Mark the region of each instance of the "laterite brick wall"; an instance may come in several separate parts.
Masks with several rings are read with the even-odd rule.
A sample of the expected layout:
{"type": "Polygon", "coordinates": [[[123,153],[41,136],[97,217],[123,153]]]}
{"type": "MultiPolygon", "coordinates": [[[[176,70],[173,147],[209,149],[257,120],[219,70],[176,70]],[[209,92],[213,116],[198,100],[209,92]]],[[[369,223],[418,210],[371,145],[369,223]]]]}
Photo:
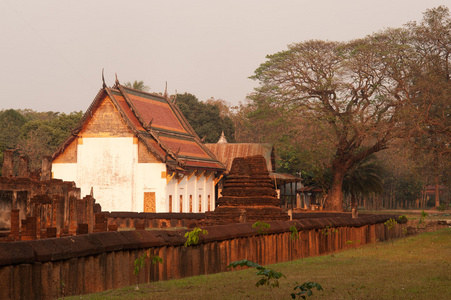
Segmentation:
{"type": "Polygon", "coordinates": [[[76,236],[29,241],[0,243],[0,289],[3,299],[53,299],[63,296],[91,293],[159,280],[165,280],[227,271],[227,266],[230,262],[246,258],[264,265],[294,260],[306,257],[325,254],[347,248],[402,236],[402,225],[398,225],[389,232],[383,224],[390,216],[364,216],[357,219],[331,218],[268,222],[271,226],[265,234],[259,234],[251,223],[245,223],[206,227],[208,235],[202,236],[199,245],[184,247],[186,230],[157,230],[102,232],[76,236]],[[151,265],[146,262],[146,267],[137,275],[133,275],[134,261],[147,251],[163,258],[163,264],[151,265]],[[298,229],[298,239],[292,239],[290,228],[293,224],[298,229]],[[331,234],[323,234],[326,228],[335,228],[331,234]],[[353,244],[345,243],[354,240],[353,244]]]}

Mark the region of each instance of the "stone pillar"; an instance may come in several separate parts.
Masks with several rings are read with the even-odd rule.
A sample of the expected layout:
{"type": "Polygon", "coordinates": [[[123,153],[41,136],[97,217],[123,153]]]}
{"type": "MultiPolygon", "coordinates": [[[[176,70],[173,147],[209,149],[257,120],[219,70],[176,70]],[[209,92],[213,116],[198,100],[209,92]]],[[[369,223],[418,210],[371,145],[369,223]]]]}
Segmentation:
{"type": "Polygon", "coordinates": [[[69,233],[72,235],[76,234],[77,230],[77,205],[78,199],[77,199],[74,197],[69,197],[69,233]]]}
{"type": "Polygon", "coordinates": [[[13,160],[14,150],[6,149],[8,150],[4,150],[3,154],[3,158],[2,177],[10,178],[13,174],[13,160]]]}
{"type": "Polygon", "coordinates": [[[24,220],[22,220],[22,229],[21,234],[22,232],[21,239],[22,240],[35,240],[36,238],[36,224],[37,220],[36,217],[28,217],[24,220]]]}
{"type": "Polygon", "coordinates": [[[117,231],[118,227],[117,224],[112,224],[108,225],[108,231],[117,231]]]}
{"type": "Polygon", "coordinates": [[[100,213],[96,213],[95,216],[95,221],[94,228],[93,232],[103,232],[107,231],[107,219],[105,214],[100,213]]]}
{"type": "Polygon", "coordinates": [[[88,234],[89,228],[87,223],[79,223],[77,229],[76,234],[79,235],[84,234],[88,234]]]}
{"type": "Polygon", "coordinates": [[[20,155],[19,160],[19,170],[18,177],[27,178],[28,178],[30,174],[29,171],[29,158],[25,155],[20,155]]]}
{"type": "Polygon", "coordinates": [[[20,240],[20,221],[19,214],[20,210],[18,209],[11,209],[11,224],[10,235],[13,239],[17,241],[20,240]]]}
{"type": "Polygon", "coordinates": [[[57,237],[57,228],[55,227],[50,227],[46,229],[46,237],[49,238],[53,238],[57,237]]]}
{"type": "Polygon", "coordinates": [[[42,160],[41,171],[41,176],[40,180],[42,181],[49,180],[52,178],[51,172],[52,174],[52,160],[50,156],[44,156],[42,160]]]}

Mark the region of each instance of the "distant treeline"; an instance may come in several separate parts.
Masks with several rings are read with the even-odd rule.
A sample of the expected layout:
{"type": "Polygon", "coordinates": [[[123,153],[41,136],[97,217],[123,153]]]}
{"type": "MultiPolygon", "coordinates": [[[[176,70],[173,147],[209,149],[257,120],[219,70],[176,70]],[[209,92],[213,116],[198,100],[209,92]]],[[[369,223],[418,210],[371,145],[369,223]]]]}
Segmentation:
{"type": "Polygon", "coordinates": [[[83,115],[82,111],[76,112],[72,112],[68,114],[56,112],[37,112],[30,109],[20,109],[18,110],[10,109],[0,111],[0,166],[3,166],[3,152],[7,149],[12,149],[16,150],[18,154],[23,154],[28,156],[30,160],[30,170],[35,171],[40,168],[42,157],[46,155],[52,155],[58,146],[71,134],[71,130],[76,127],[83,115]]]}

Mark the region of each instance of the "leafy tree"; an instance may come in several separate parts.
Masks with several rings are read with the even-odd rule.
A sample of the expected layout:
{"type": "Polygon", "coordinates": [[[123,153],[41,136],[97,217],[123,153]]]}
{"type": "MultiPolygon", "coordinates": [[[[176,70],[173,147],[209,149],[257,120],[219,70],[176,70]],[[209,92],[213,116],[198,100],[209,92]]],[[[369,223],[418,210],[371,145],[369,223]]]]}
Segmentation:
{"type": "Polygon", "coordinates": [[[367,196],[371,194],[383,194],[383,170],[380,164],[379,164],[370,156],[356,164],[352,169],[348,171],[344,178],[342,187],[344,194],[350,196],[351,200],[351,207],[357,211],[357,203],[356,199],[359,197],[367,196]]]}
{"type": "MultiPolygon", "coordinates": [[[[392,208],[406,206],[406,203],[411,205],[417,200],[421,199],[417,192],[413,193],[409,196],[403,196],[401,191],[405,185],[418,186],[424,189],[429,176],[425,165],[417,160],[413,159],[419,151],[411,146],[407,139],[400,139],[393,142],[391,148],[377,154],[377,160],[380,164],[382,169],[384,170],[382,178],[383,182],[383,193],[381,199],[385,208],[392,208]],[[404,182],[403,185],[399,183],[404,182]]],[[[422,202],[418,202],[418,206],[423,206],[427,203],[422,202]]],[[[369,207],[372,204],[367,202],[369,207]]]]}
{"type": "Polygon", "coordinates": [[[139,81],[135,80],[132,84],[132,82],[128,82],[124,83],[124,86],[137,90],[144,91],[146,92],[150,90],[150,87],[146,85],[145,85],[144,81],[139,81]]]}
{"type": "Polygon", "coordinates": [[[342,185],[346,173],[362,160],[374,153],[387,148],[390,140],[397,135],[399,117],[405,105],[407,96],[403,87],[406,71],[404,62],[410,55],[410,48],[403,46],[404,33],[400,31],[387,31],[387,32],[347,43],[311,41],[290,45],[288,50],[267,56],[268,60],[259,67],[252,78],[260,82],[260,86],[252,96],[250,100],[267,101],[276,106],[285,106],[287,111],[305,115],[310,119],[315,119],[324,131],[322,135],[329,138],[335,152],[330,161],[333,178],[332,185],[326,201],[328,209],[340,211],[343,196],[342,185]]]}
{"type": "Polygon", "coordinates": [[[20,140],[18,143],[18,147],[22,153],[28,155],[30,162],[30,170],[35,170],[40,169],[42,157],[48,155],[52,155],[55,150],[67,139],[82,117],[82,111],[77,112],[73,112],[67,115],[63,113],[62,114],[56,113],[51,121],[43,121],[39,119],[27,122],[20,130],[20,140]]]}
{"type": "Polygon", "coordinates": [[[228,141],[229,142],[234,142],[234,133],[235,129],[233,122],[229,116],[220,116],[220,108],[216,105],[199,101],[196,96],[188,93],[177,94],[176,102],[181,111],[200,138],[205,137],[205,142],[210,143],[216,143],[219,139],[223,131],[228,141]]]}
{"type": "Polygon", "coordinates": [[[424,14],[423,19],[420,23],[412,22],[408,24],[411,35],[410,42],[418,54],[416,59],[412,65],[415,71],[411,112],[413,116],[410,123],[413,129],[415,138],[415,147],[421,149],[423,153],[419,156],[422,161],[428,159],[429,170],[433,178],[433,183],[436,187],[436,207],[440,206],[438,186],[447,179],[445,173],[451,166],[451,146],[449,142],[451,138],[451,102],[449,96],[451,92],[451,19],[449,9],[443,5],[436,8],[427,10],[424,14]]]}
{"type": "Polygon", "coordinates": [[[4,166],[3,165],[3,154],[4,150],[9,149],[15,149],[19,138],[18,132],[19,134],[21,128],[27,121],[25,117],[17,111],[12,109],[5,110],[0,111],[0,167],[4,166]]]}
{"type": "Polygon", "coordinates": [[[27,121],[25,117],[17,111],[12,109],[8,109],[0,112],[0,146],[3,150],[7,148],[14,148],[18,140],[18,133],[20,129],[27,121]]]}
{"type": "Polygon", "coordinates": [[[45,112],[38,112],[31,109],[18,109],[17,111],[25,117],[27,121],[51,121],[58,117],[60,113],[58,112],[49,111],[45,112]]]}
{"type": "Polygon", "coordinates": [[[40,168],[42,157],[46,155],[51,155],[62,142],[70,135],[71,131],[78,123],[82,116],[82,111],[67,114],[56,112],[37,112],[29,109],[19,110],[11,110],[13,109],[0,112],[0,167],[3,163],[3,151],[6,149],[16,149],[20,154],[24,154],[28,156],[30,160],[30,169],[34,171],[40,168]]]}

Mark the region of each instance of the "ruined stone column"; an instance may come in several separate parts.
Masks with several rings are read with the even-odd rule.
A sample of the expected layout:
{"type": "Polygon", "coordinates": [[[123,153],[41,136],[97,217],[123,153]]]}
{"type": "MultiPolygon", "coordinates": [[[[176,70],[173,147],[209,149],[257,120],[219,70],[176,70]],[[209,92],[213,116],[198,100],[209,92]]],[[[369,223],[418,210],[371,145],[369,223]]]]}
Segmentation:
{"type": "Polygon", "coordinates": [[[20,240],[20,226],[19,209],[11,209],[11,224],[10,235],[15,241],[20,240]]]}
{"type": "Polygon", "coordinates": [[[19,160],[19,170],[18,177],[24,178],[28,178],[30,174],[29,171],[29,160],[28,156],[24,155],[20,155],[19,160]]]}
{"type": "Polygon", "coordinates": [[[49,180],[53,177],[51,176],[52,166],[52,160],[50,156],[44,156],[42,160],[41,172],[41,176],[40,180],[42,181],[49,180]]]}
{"type": "Polygon", "coordinates": [[[10,178],[13,174],[13,160],[14,150],[6,149],[8,150],[4,150],[3,154],[3,158],[2,177],[10,178]]]}

